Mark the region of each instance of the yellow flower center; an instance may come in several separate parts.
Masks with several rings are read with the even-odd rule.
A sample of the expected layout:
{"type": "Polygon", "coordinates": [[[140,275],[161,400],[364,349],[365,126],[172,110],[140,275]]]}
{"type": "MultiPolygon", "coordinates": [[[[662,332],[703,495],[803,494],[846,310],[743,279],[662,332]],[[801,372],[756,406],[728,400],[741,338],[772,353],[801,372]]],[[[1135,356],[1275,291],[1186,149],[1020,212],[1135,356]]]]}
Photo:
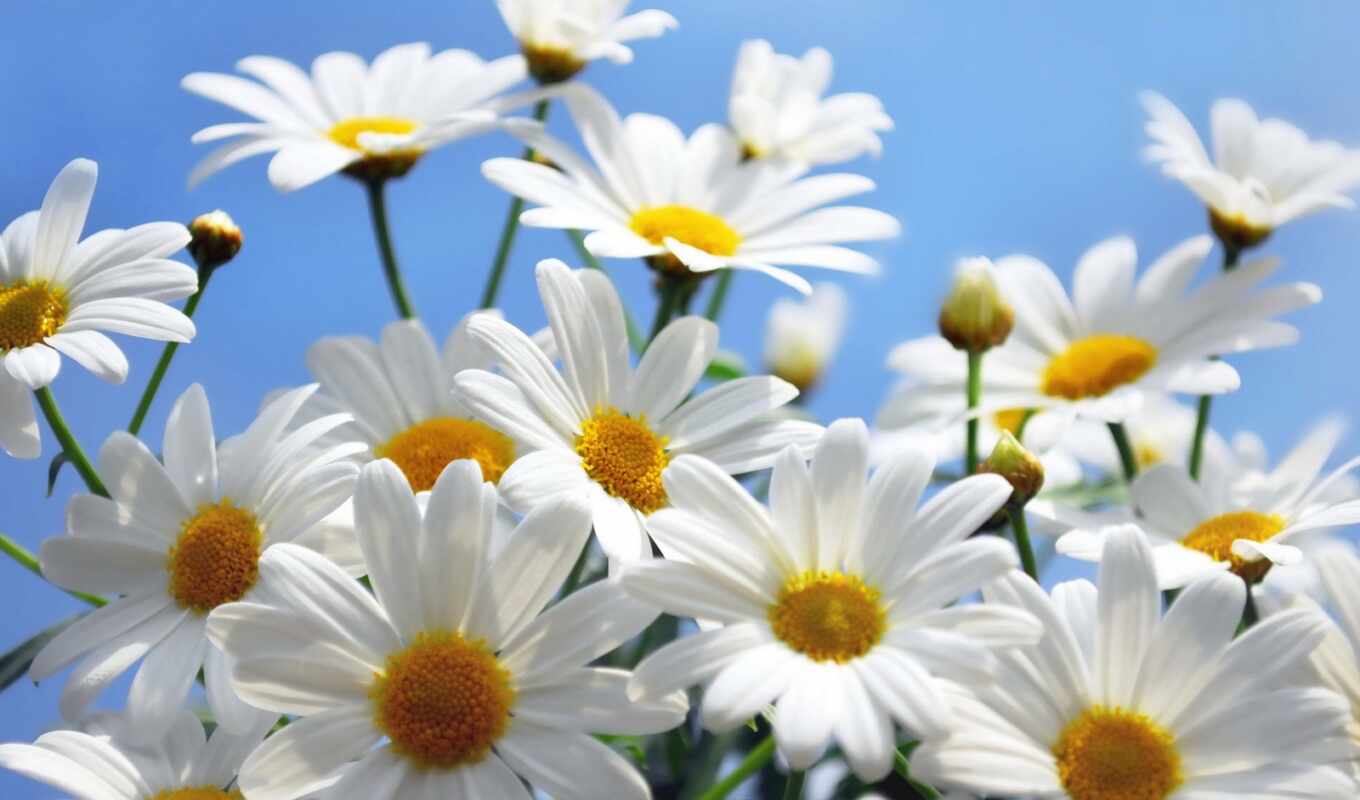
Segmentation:
{"type": "Polygon", "coordinates": [[[1159,448],[1152,444],[1148,443],[1137,443],[1134,448],[1136,461],[1141,470],[1154,466],[1161,463],[1165,460],[1165,456],[1159,448]]]}
{"type": "Polygon", "coordinates": [[[167,570],[170,576],[169,591],[181,607],[205,614],[221,604],[240,600],[255,583],[259,575],[258,563],[264,537],[254,514],[224,498],[219,503],[202,505],[195,515],[185,522],[175,544],[170,548],[167,559],[167,570]]]}
{"type": "Polygon", "coordinates": [[[458,459],[470,459],[479,462],[484,480],[496,483],[515,458],[515,446],[510,438],[480,421],[440,416],[421,422],[397,434],[387,442],[374,448],[376,457],[390,459],[400,468],[415,491],[430,491],[447,465],[458,459]]]}
{"type": "Polygon", "coordinates": [[[1023,423],[1030,410],[1025,408],[1014,408],[1012,409],[1005,409],[995,412],[993,416],[993,421],[996,427],[1000,430],[1009,432],[1013,435],[1018,437],[1023,423]]]}
{"type": "Polygon", "coordinates": [[[1131,336],[1116,334],[1097,334],[1073,342],[1065,351],[1052,358],[1043,373],[1041,388],[1045,395],[1075,400],[1102,396],[1119,387],[1136,381],[1155,365],[1158,351],[1144,340],[1131,336]]]}
{"type": "Polygon", "coordinates": [[[242,800],[243,796],[240,790],[235,789],[228,791],[212,786],[164,790],[152,796],[147,800],[242,800]]]}
{"type": "Polygon", "coordinates": [[[561,83],[572,78],[586,66],[586,62],[577,57],[570,49],[552,45],[525,43],[521,45],[521,51],[526,61],[529,73],[541,84],[561,83]]]}
{"type": "Polygon", "coordinates": [[[822,370],[823,362],[823,353],[818,349],[804,342],[796,342],[787,347],[770,366],[771,373],[795,386],[801,391],[806,391],[817,382],[822,370]]]}
{"type": "Polygon", "coordinates": [[[1239,539],[1261,542],[1267,541],[1286,527],[1286,522],[1281,516],[1250,511],[1237,511],[1219,515],[1202,522],[1180,541],[1183,546],[1207,554],[1217,562],[1229,562],[1231,571],[1249,581],[1254,582],[1264,577],[1271,565],[1270,560],[1245,561],[1232,553],[1232,543],[1239,539]]]}
{"type": "Polygon", "coordinates": [[[865,584],[858,576],[816,571],[793,576],[786,582],[774,604],[769,607],[767,615],[774,634],[792,649],[816,661],[846,662],[864,655],[881,640],[886,628],[886,614],[881,604],[879,591],[865,584]]]}
{"type": "Polygon", "coordinates": [[[388,656],[383,674],[378,674],[368,693],[373,703],[376,725],[391,741],[395,750],[421,767],[446,769],[480,762],[507,729],[515,696],[510,674],[481,640],[468,640],[457,632],[431,631],[418,634],[407,648],[388,656]]]}
{"type": "Polygon", "coordinates": [[[1161,800],[1169,796],[1183,781],[1180,757],[1171,734],[1144,715],[1118,708],[1091,706],[1065,726],[1052,750],[1061,782],[1071,800],[1161,800]]]}
{"type": "Polygon", "coordinates": [[[671,459],[665,449],[668,439],[656,435],[646,423],[645,417],[631,417],[612,408],[599,411],[581,424],[581,433],[576,437],[575,448],[586,474],[611,495],[622,499],[635,509],[645,514],[649,514],[665,506],[668,500],[661,476],[671,459]]]}
{"type": "Polygon", "coordinates": [[[0,353],[12,348],[25,347],[40,343],[58,332],[66,319],[69,307],[65,291],[44,282],[19,282],[8,284],[0,283],[0,353]]]}
{"type": "Polygon", "coordinates": [[[655,245],[661,245],[666,238],[672,238],[710,254],[718,256],[730,256],[734,254],[741,242],[741,237],[722,219],[715,215],[686,206],[670,205],[641,210],[634,214],[630,222],[630,228],[637,234],[655,245]]]}
{"type": "Polygon", "coordinates": [[[405,135],[413,132],[420,126],[416,121],[395,117],[376,116],[372,117],[352,117],[336,123],[329,131],[328,136],[333,142],[350,149],[368,152],[359,142],[360,135],[367,133],[405,135]]]}

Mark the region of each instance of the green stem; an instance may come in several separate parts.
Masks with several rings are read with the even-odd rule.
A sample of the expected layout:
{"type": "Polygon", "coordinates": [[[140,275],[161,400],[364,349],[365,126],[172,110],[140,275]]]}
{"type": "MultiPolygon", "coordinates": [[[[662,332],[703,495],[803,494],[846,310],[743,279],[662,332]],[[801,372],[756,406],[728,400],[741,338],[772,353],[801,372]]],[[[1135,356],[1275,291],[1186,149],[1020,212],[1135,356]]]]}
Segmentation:
{"type": "Polygon", "coordinates": [[[941,795],[931,787],[922,783],[911,776],[908,757],[898,749],[894,755],[895,770],[900,777],[909,784],[919,798],[926,800],[937,800],[941,795]]]}
{"type": "Polygon", "coordinates": [[[1259,611],[1252,590],[1251,584],[1247,582],[1246,589],[1246,600],[1244,608],[1241,629],[1245,630],[1249,629],[1259,621],[1259,611]]]}
{"type": "Polygon", "coordinates": [[[671,277],[662,275],[658,289],[659,299],[657,309],[648,339],[649,345],[673,318],[678,306],[682,289],[682,281],[671,277]]]}
{"type": "MultiPolygon", "coordinates": [[[[517,232],[520,226],[519,219],[524,210],[525,202],[523,198],[515,196],[512,200],[499,240],[492,267],[482,294],[479,307],[484,309],[494,307],[517,232]]],[[[548,115],[550,100],[546,98],[538,101],[535,105],[533,115],[535,120],[543,122],[548,115]]],[[[523,155],[524,160],[531,160],[535,154],[533,148],[526,148],[523,155]]]]}
{"type": "MultiPolygon", "coordinates": [[[[585,246],[583,234],[577,230],[567,230],[567,235],[585,265],[589,268],[608,275],[607,271],[596,257],[585,246]]],[[[631,348],[635,354],[639,354],[644,350],[646,342],[643,338],[636,321],[628,310],[624,307],[624,315],[626,332],[631,348]]]]}
{"type": "MultiPolygon", "coordinates": [[[[7,555],[17,563],[37,576],[46,580],[42,572],[40,562],[31,552],[4,534],[0,534],[0,551],[7,555]]],[[[106,605],[107,601],[100,597],[76,591],[64,590],[70,595],[91,605],[98,607],[106,605]]]]}
{"type": "MultiPolygon", "coordinates": [[[[1188,462],[1188,472],[1192,480],[1198,480],[1201,471],[1204,448],[1204,441],[1208,432],[1208,426],[1212,405],[1212,396],[1208,395],[1199,396],[1195,431],[1188,462]]],[[[1241,250],[1225,245],[1222,268],[1225,273],[1230,272],[1237,266],[1241,250]]]]}
{"type": "Polygon", "coordinates": [[[1111,422],[1108,426],[1119,454],[1125,479],[1127,483],[1131,484],[1137,476],[1138,468],[1136,457],[1123,423],[1111,422]]]}
{"type": "MultiPolygon", "coordinates": [[[[169,368],[180,346],[179,342],[166,342],[158,362],[142,394],[127,428],[128,432],[134,436],[138,435],[169,368]]],[[[186,317],[192,318],[208,285],[213,269],[204,270],[200,264],[199,275],[199,288],[186,302],[183,312],[186,317]]]]}
{"type": "Polygon", "coordinates": [[[382,179],[373,179],[365,182],[371,217],[383,265],[384,273],[393,301],[400,316],[404,319],[416,318],[416,313],[411,302],[400,271],[391,239],[385,196],[386,181],[382,179]]]}
{"type": "Polygon", "coordinates": [[[61,445],[69,461],[73,464],[92,493],[109,498],[109,494],[92,463],[70,430],[49,388],[45,387],[34,391],[35,395],[47,421],[61,445]]]}
{"type": "Polygon", "coordinates": [[[722,312],[723,307],[734,276],[734,271],[730,269],[725,269],[720,271],[717,282],[707,304],[704,316],[711,321],[717,322],[722,312]]]}
{"type": "Polygon", "coordinates": [[[800,800],[802,797],[806,774],[802,771],[791,771],[787,780],[783,796],[784,800],[800,800]]]}
{"type": "Polygon", "coordinates": [[[701,795],[697,800],[722,800],[754,774],[761,770],[772,758],[776,746],[772,733],[750,751],[734,770],[701,795]]]}
{"type": "Polygon", "coordinates": [[[1039,579],[1036,561],[1023,508],[1015,508],[1009,511],[1009,515],[1016,544],[1024,572],[1037,582],[1039,579]]]}
{"type": "MultiPolygon", "coordinates": [[[[966,389],[967,407],[970,412],[978,406],[981,393],[981,369],[982,353],[969,351],[967,355],[967,382],[966,389]]],[[[979,419],[975,416],[970,416],[966,423],[965,474],[972,475],[976,472],[978,464],[978,443],[979,419]]]]}

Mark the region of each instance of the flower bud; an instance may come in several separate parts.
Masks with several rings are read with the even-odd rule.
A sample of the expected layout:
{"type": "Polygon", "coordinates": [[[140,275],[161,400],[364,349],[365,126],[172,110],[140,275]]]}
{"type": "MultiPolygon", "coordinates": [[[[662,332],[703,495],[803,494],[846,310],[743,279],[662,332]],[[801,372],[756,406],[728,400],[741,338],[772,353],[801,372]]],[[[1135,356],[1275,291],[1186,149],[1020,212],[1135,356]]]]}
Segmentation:
{"type": "Polygon", "coordinates": [[[810,297],[798,300],[782,298],[775,302],[767,319],[764,360],[768,371],[798,388],[800,392],[807,393],[818,381],[840,345],[848,309],[848,303],[844,290],[833,284],[818,284],[810,297]]]}
{"type": "Polygon", "coordinates": [[[226,212],[219,209],[199,216],[190,223],[189,228],[192,238],[187,248],[201,270],[212,270],[230,261],[237,255],[243,244],[243,235],[240,229],[226,212]]]}
{"type": "Polygon", "coordinates": [[[979,353],[1004,343],[1013,328],[1014,311],[1001,295],[994,278],[992,262],[985,258],[963,259],[956,269],[954,284],[941,309],[938,322],[940,334],[958,350],[979,353]]]}
{"type": "Polygon", "coordinates": [[[1003,431],[992,453],[978,468],[978,474],[988,473],[1000,475],[1010,483],[1014,490],[1007,504],[1014,508],[1024,507],[1042,488],[1044,483],[1044,469],[1039,459],[1031,453],[1008,431],[1003,431]]]}

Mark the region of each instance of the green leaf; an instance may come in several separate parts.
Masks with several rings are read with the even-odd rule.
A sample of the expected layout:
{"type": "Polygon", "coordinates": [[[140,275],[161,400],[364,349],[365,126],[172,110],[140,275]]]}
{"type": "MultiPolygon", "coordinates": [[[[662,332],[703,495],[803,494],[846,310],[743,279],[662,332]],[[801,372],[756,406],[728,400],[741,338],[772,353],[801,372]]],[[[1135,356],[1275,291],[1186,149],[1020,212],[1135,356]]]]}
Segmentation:
{"type": "Polygon", "coordinates": [[[53,494],[55,484],[63,468],[69,461],[64,450],[58,453],[51,461],[48,468],[48,472],[46,496],[50,498],[53,494]]]}
{"type": "Polygon", "coordinates": [[[717,382],[723,382],[747,376],[747,367],[744,360],[740,355],[727,351],[718,351],[706,371],[705,378],[717,382]]]}
{"type": "Polygon", "coordinates": [[[5,690],[27,673],[32,662],[38,653],[56,636],[69,626],[83,617],[85,612],[68,618],[35,635],[0,657],[0,691],[5,690]]]}

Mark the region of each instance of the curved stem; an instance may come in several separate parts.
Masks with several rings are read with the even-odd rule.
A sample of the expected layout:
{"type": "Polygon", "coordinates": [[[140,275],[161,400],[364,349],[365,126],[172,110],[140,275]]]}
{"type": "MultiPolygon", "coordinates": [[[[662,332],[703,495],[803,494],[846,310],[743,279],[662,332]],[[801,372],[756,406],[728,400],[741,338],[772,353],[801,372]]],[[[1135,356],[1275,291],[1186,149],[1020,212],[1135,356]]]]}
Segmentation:
{"type": "MultiPolygon", "coordinates": [[[[46,579],[42,572],[40,562],[31,552],[4,534],[0,534],[0,551],[7,555],[21,566],[41,578],[46,579]]],[[[106,605],[107,601],[100,597],[76,591],[64,590],[68,594],[93,606],[98,607],[106,605]]]]}
{"type": "Polygon", "coordinates": [[[762,741],[740,762],[736,768],[712,787],[699,796],[698,800],[721,800],[726,797],[752,775],[762,769],[772,758],[776,746],[772,733],[762,741]]]}
{"type": "Polygon", "coordinates": [[[54,434],[62,446],[68,460],[73,464],[92,493],[105,497],[110,497],[107,490],[90,460],[72,433],[63,416],[48,386],[35,391],[35,396],[54,434]]]}
{"type": "Polygon", "coordinates": [[[1126,483],[1131,484],[1138,474],[1138,467],[1134,451],[1123,423],[1110,422],[1108,426],[1119,454],[1126,483]]]}
{"type": "Polygon", "coordinates": [[[650,344],[672,319],[678,307],[682,290],[682,282],[669,276],[662,276],[658,288],[659,301],[657,309],[648,339],[650,344]]]}
{"type": "Polygon", "coordinates": [[[391,238],[385,199],[385,179],[365,181],[371,218],[383,265],[384,273],[393,301],[400,316],[404,319],[413,319],[416,313],[410,300],[398,265],[391,238]]]}
{"type": "Polygon", "coordinates": [[[1023,508],[1015,508],[1009,511],[1009,515],[1016,544],[1024,572],[1037,582],[1039,580],[1038,569],[1023,508]]]}
{"type": "MultiPolygon", "coordinates": [[[[967,355],[967,383],[966,388],[967,408],[971,411],[979,405],[981,390],[981,369],[982,353],[969,351],[967,355]]],[[[965,474],[972,475],[976,472],[978,464],[978,446],[979,420],[976,416],[971,416],[966,423],[965,474]]]]}
{"type": "MultiPolygon", "coordinates": [[[[156,395],[180,346],[179,342],[167,342],[152,374],[142,394],[127,428],[128,432],[135,436],[139,434],[156,395]]],[[[183,312],[186,317],[193,317],[206,289],[213,270],[203,270],[200,264],[199,288],[186,302],[183,312]]]]}
{"type": "Polygon", "coordinates": [[[895,770],[900,777],[908,783],[917,796],[923,800],[937,800],[941,796],[933,788],[917,780],[911,775],[908,757],[900,749],[894,753],[894,762],[895,770]]]}
{"type": "MultiPolygon", "coordinates": [[[[501,233],[491,269],[478,306],[484,309],[494,307],[517,232],[520,226],[519,219],[524,210],[525,202],[521,197],[515,196],[511,202],[508,214],[501,233]]],[[[541,123],[547,118],[550,100],[546,98],[538,101],[534,107],[533,118],[541,123]]],[[[523,155],[524,160],[531,160],[535,151],[531,148],[526,148],[523,155]]]]}
{"type": "Polygon", "coordinates": [[[734,271],[730,269],[722,269],[718,277],[718,281],[713,290],[706,307],[704,316],[711,321],[717,322],[720,316],[734,276],[734,271]]]}
{"type": "Polygon", "coordinates": [[[783,796],[784,800],[801,800],[805,781],[805,772],[801,771],[790,771],[783,796]]]}

